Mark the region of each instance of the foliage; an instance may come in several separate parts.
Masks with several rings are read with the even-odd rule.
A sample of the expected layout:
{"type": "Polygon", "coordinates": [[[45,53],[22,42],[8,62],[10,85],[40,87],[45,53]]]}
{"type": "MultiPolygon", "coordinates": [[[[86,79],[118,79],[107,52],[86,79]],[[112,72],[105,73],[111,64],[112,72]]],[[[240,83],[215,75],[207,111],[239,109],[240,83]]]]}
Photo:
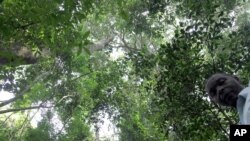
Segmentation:
{"type": "Polygon", "coordinates": [[[123,141],[166,140],[228,140],[229,125],[239,122],[235,109],[221,107],[209,101],[204,89],[205,80],[212,74],[218,72],[225,72],[239,75],[243,83],[248,84],[250,73],[250,52],[249,32],[250,28],[248,8],[250,3],[243,1],[228,1],[220,0],[216,1],[180,0],[127,0],[112,1],[84,0],[75,1],[65,0],[43,1],[28,0],[24,1],[6,0],[0,2],[0,86],[2,90],[13,93],[13,98],[0,101],[0,140],[23,140],[27,141],[40,140],[76,141],[85,140],[103,140],[99,136],[99,122],[103,122],[102,113],[107,113],[110,119],[117,129],[116,137],[123,141]],[[41,120],[37,123],[37,127],[31,124],[34,118],[34,111],[41,113],[41,120]],[[111,56],[121,53],[121,57],[115,58],[111,56]],[[60,121],[61,125],[55,122],[56,120],[60,121]]]}

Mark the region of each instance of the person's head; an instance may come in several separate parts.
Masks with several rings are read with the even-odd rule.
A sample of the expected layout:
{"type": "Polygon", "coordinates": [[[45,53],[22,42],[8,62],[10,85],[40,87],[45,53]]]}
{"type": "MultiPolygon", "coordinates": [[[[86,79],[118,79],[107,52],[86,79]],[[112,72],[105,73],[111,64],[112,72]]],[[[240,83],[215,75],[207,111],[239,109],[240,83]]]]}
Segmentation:
{"type": "Polygon", "coordinates": [[[241,84],[238,78],[238,77],[231,75],[220,73],[218,73],[213,75],[207,80],[206,87],[207,88],[205,88],[208,93],[209,96],[212,101],[221,105],[227,106],[236,107],[236,106],[238,95],[243,88],[244,88],[241,84]]]}

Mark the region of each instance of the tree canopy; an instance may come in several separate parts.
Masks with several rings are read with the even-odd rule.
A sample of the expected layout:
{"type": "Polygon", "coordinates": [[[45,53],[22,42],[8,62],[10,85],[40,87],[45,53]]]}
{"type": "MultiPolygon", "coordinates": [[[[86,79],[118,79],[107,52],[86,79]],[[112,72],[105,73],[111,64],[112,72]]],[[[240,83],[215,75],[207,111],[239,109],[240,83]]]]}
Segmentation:
{"type": "Polygon", "coordinates": [[[86,140],[157,141],[167,140],[174,141],[184,140],[189,141],[229,140],[229,125],[238,123],[238,117],[235,109],[223,107],[210,102],[204,88],[205,81],[212,73],[223,72],[238,75],[244,85],[248,83],[250,76],[250,29],[249,2],[245,0],[213,0],[119,0],[115,1],[109,0],[52,0],[27,0],[23,1],[11,0],[0,0],[0,86],[1,90],[0,97],[0,140],[7,141],[79,141],[86,140]],[[105,113],[116,128],[115,138],[99,138],[100,131],[105,113]],[[42,114],[35,127],[32,123],[37,113],[42,114]],[[60,125],[54,121],[59,121],[62,125],[60,125]],[[12,96],[6,100],[6,96],[12,96]]]}

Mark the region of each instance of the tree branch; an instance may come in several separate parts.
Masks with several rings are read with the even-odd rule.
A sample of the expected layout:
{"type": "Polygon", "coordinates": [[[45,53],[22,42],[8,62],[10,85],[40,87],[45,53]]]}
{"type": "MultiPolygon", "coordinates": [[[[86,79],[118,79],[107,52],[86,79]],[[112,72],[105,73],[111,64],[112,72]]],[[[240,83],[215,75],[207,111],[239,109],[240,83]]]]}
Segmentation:
{"type": "Polygon", "coordinates": [[[5,122],[6,123],[9,118],[10,120],[10,117],[15,113],[11,113],[11,114],[7,116],[5,120],[0,124],[2,128],[3,126],[4,124],[5,126],[5,122]]]}
{"type": "Polygon", "coordinates": [[[12,112],[17,112],[22,111],[35,109],[44,108],[51,108],[56,106],[48,106],[40,105],[38,106],[27,107],[21,108],[9,109],[5,110],[1,110],[0,113],[1,114],[12,112]]]}
{"type": "Polygon", "coordinates": [[[119,37],[124,45],[124,48],[130,51],[130,52],[133,51],[140,51],[138,49],[130,47],[127,43],[124,38],[124,36],[121,37],[120,35],[119,37]]]}
{"type": "Polygon", "coordinates": [[[36,77],[32,83],[31,81],[31,85],[26,86],[24,90],[19,94],[13,98],[10,99],[2,102],[0,103],[0,107],[2,107],[15,101],[19,99],[29,90],[30,90],[31,86],[35,83],[39,81],[39,80],[44,78],[44,77],[48,76],[49,73],[47,72],[44,73],[36,77]]]}
{"type": "Polygon", "coordinates": [[[229,124],[233,124],[234,123],[226,114],[216,103],[212,102],[213,104],[219,111],[226,119],[229,123],[229,124]]]}
{"type": "Polygon", "coordinates": [[[107,38],[101,39],[101,40],[94,44],[95,45],[90,46],[90,49],[89,49],[92,54],[95,50],[96,51],[103,49],[106,45],[107,46],[112,40],[113,42],[114,37],[115,36],[111,35],[107,38]]]}

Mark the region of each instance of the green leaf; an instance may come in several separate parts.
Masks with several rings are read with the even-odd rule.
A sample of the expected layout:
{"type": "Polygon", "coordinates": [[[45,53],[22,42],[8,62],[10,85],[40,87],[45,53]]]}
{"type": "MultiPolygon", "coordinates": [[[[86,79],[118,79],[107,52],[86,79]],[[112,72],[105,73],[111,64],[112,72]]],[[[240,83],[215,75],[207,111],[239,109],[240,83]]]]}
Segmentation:
{"type": "Polygon", "coordinates": [[[87,39],[89,37],[90,33],[90,31],[85,32],[82,36],[83,40],[87,39]]]}

